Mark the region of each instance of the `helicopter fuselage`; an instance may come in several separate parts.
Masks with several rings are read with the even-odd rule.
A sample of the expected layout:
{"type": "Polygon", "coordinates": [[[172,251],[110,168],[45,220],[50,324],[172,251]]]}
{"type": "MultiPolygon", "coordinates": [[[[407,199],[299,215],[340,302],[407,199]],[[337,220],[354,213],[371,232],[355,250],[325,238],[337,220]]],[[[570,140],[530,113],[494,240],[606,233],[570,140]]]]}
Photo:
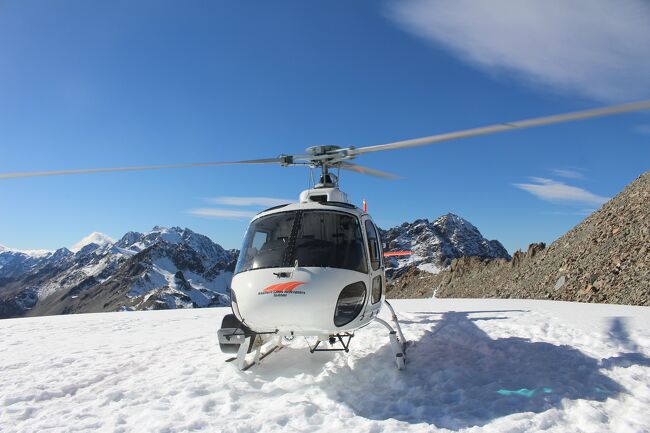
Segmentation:
{"type": "Polygon", "coordinates": [[[251,330],[257,333],[273,333],[277,335],[324,336],[348,332],[368,324],[379,312],[384,299],[385,279],[379,232],[366,212],[346,202],[334,202],[326,199],[342,193],[336,188],[328,188],[330,195],[323,189],[309,190],[301,194],[301,202],[273,208],[257,215],[249,226],[231,285],[231,306],[238,319],[251,330]]]}

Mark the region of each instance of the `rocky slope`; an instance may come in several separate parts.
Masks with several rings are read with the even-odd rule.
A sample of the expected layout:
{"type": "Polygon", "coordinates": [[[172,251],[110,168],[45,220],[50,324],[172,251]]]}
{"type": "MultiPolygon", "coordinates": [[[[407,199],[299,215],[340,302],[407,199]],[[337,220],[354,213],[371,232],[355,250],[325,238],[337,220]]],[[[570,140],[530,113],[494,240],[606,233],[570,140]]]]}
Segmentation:
{"type": "Polygon", "coordinates": [[[403,270],[398,277],[392,279],[387,281],[386,293],[386,297],[390,299],[403,299],[426,298],[430,298],[434,296],[434,282],[435,275],[421,269],[415,266],[409,266],[403,270]]]}
{"type": "Polygon", "coordinates": [[[546,248],[544,244],[532,244],[526,252],[516,252],[511,260],[489,260],[467,257],[452,261],[450,269],[431,278],[439,297],[484,297],[531,298],[643,305],[650,305],[650,172],[646,172],[629,185],[625,189],[578,225],[546,248]]]}
{"type": "Polygon", "coordinates": [[[107,311],[126,309],[142,310],[147,309],[195,307],[226,304],[229,300],[225,294],[231,278],[238,251],[227,251],[204,236],[187,229],[154,227],[149,233],[130,232],[114,244],[96,235],[88,238],[87,244],[80,244],[76,253],[65,248],[38,255],[4,249],[0,251],[0,318],[33,315],[107,311]],[[101,244],[94,243],[93,239],[101,239],[101,244]]]}

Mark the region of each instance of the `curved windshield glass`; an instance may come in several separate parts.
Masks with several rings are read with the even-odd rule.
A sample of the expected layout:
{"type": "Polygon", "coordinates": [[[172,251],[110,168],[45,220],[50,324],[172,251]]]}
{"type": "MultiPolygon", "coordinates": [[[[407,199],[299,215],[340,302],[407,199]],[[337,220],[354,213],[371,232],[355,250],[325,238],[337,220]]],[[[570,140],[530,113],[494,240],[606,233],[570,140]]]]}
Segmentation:
{"type": "Polygon", "coordinates": [[[332,211],[292,211],[275,214],[260,218],[251,223],[244,240],[244,244],[240,253],[235,273],[264,268],[293,267],[297,261],[300,267],[329,267],[347,269],[367,273],[367,266],[361,229],[358,219],[353,215],[332,211]]]}
{"type": "Polygon", "coordinates": [[[244,239],[244,243],[239,255],[235,273],[241,272],[254,269],[280,267],[289,265],[284,265],[287,258],[290,238],[297,214],[296,212],[284,212],[260,218],[251,223],[244,239]]]}

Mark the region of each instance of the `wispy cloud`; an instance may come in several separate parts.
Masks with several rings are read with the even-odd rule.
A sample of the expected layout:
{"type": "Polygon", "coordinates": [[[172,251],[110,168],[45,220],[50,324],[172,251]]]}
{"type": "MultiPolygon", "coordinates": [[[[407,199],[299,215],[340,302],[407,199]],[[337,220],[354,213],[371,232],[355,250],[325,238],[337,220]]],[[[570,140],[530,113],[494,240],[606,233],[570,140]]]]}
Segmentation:
{"type": "Polygon", "coordinates": [[[215,204],[231,206],[274,206],[293,202],[294,200],[270,197],[254,197],[232,196],[223,196],[221,197],[208,198],[207,201],[215,204]]]}
{"type": "Polygon", "coordinates": [[[188,213],[195,216],[206,218],[239,219],[251,219],[257,214],[259,209],[282,204],[290,203],[293,201],[287,199],[268,197],[255,197],[233,196],[220,196],[222,197],[207,198],[203,201],[213,204],[231,206],[235,208],[224,208],[220,207],[216,208],[200,208],[190,209],[188,213]]]}
{"type": "Polygon", "coordinates": [[[648,0],[630,0],[615,2],[594,2],[590,0],[482,0],[396,0],[389,4],[388,15],[406,30],[441,45],[468,62],[491,72],[513,72],[529,83],[546,85],[564,91],[570,91],[601,100],[636,100],[650,95],[650,7],[648,0]]]}
{"type": "Polygon", "coordinates": [[[557,176],[570,179],[583,179],[584,175],[580,172],[576,170],[564,169],[552,169],[551,171],[557,176]]]}
{"type": "Polygon", "coordinates": [[[236,219],[249,219],[255,216],[257,212],[253,211],[231,209],[215,208],[196,208],[188,211],[189,214],[200,217],[209,218],[236,219]]]}
{"type": "Polygon", "coordinates": [[[650,135],[650,124],[641,124],[643,125],[639,125],[635,128],[637,132],[641,134],[650,135]]]}
{"type": "Polygon", "coordinates": [[[533,177],[529,179],[534,183],[517,183],[513,185],[526,191],[543,200],[551,202],[578,203],[584,203],[596,205],[601,205],[610,199],[606,197],[597,195],[584,189],[574,186],[568,185],[562,182],[544,178],[533,177]]]}
{"type": "Polygon", "coordinates": [[[587,216],[594,212],[597,209],[580,209],[582,210],[572,211],[555,211],[545,212],[545,214],[550,215],[556,215],[583,216],[587,216]]]}

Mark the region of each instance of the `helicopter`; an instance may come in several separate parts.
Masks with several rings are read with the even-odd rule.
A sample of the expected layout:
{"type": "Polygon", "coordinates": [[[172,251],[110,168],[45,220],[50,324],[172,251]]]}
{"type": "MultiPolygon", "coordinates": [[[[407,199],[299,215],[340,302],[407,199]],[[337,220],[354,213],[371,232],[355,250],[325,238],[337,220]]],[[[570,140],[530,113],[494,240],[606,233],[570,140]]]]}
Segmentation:
{"type": "Polygon", "coordinates": [[[231,313],[224,316],[217,335],[221,352],[235,355],[226,361],[235,362],[239,369],[246,370],[282,348],[296,337],[309,338],[309,351],[349,351],[351,341],[357,330],[375,321],[386,328],[396,367],[400,370],[405,369],[407,343],[394,310],[385,297],[386,280],[384,257],[409,254],[409,252],[385,252],[378,229],[366,209],[355,206],[340,188],[339,178],[333,170],[346,170],[387,179],[397,178],[393,174],[349,162],[367,153],[416,147],[469,137],[485,135],[519,129],[650,109],[650,100],[511,122],[365,147],[342,147],[334,145],[309,146],[304,154],[282,155],[272,158],[226,162],[216,162],[8,173],[0,173],[0,179],[42,176],[164,169],[206,166],[261,164],[278,164],[284,167],[303,166],[320,170],[319,180],[313,187],[301,192],[297,203],[282,204],[260,212],[251,221],[245,235],[231,283],[230,292],[231,313]],[[389,309],[392,324],[378,316],[384,305],[389,309]]]}

